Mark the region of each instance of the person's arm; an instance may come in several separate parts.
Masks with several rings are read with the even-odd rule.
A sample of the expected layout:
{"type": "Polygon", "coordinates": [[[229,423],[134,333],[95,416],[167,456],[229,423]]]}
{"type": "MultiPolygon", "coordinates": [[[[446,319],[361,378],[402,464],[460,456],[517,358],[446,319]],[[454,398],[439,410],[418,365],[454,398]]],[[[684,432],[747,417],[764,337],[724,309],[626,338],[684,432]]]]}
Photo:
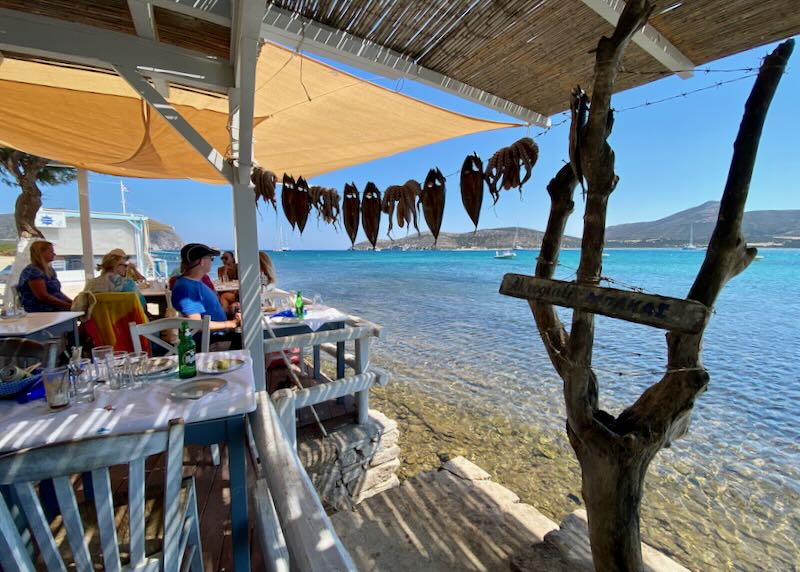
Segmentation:
{"type": "MultiPolygon", "coordinates": [[[[224,322],[210,321],[209,327],[210,331],[215,331],[231,329],[238,327],[240,323],[239,315],[237,315],[236,319],[223,321],[224,322]]],[[[187,319],[194,320],[202,320],[202,315],[198,313],[193,314],[189,314],[185,316],[187,319]]]]}
{"type": "Polygon", "coordinates": [[[41,302],[46,303],[58,308],[70,311],[72,302],[67,296],[62,294],[63,298],[52,295],[47,292],[47,288],[44,279],[30,279],[28,283],[34,296],[41,302]]]}
{"type": "Polygon", "coordinates": [[[218,277],[221,281],[226,271],[226,269],[224,265],[218,267],[217,271],[218,277]]]}

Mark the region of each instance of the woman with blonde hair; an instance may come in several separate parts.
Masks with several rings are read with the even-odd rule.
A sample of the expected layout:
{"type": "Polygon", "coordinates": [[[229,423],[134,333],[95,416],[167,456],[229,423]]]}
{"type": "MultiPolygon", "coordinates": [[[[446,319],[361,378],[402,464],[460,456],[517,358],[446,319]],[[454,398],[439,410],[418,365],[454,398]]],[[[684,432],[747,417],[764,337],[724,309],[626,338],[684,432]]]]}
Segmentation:
{"type": "Polygon", "coordinates": [[[267,253],[263,251],[259,251],[259,255],[260,271],[263,284],[269,287],[276,285],[276,276],[273,264],[267,253]]]}
{"type": "Polygon", "coordinates": [[[44,312],[67,311],[71,309],[72,300],[61,291],[61,284],[51,264],[55,257],[55,253],[53,243],[48,241],[37,241],[31,245],[30,252],[31,264],[24,268],[20,275],[17,287],[23,308],[28,312],[44,312]]]}
{"type": "Polygon", "coordinates": [[[102,273],[93,281],[90,288],[94,292],[133,292],[141,295],[134,280],[128,277],[128,258],[113,251],[105,255],[99,265],[95,268],[102,273]]]}

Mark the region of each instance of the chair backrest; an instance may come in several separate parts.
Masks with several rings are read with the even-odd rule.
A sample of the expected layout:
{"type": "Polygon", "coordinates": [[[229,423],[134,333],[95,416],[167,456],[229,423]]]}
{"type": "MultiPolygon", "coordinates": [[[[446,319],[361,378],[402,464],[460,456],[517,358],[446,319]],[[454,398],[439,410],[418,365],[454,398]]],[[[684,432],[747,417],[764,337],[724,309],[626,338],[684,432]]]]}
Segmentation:
{"type": "Polygon", "coordinates": [[[192,320],[184,318],[165,318],[153,321],[146,324],[137,324],[131,321],[129,325],[131,337],[135,351],[141,351],[141,337],[146,338],[151,343],[163,348],[167,351],[167,355],[174,355],[177,351],[177,347],[162,339],[159,335],[162,331],[178,329],[183,321],[188,323],[190,335],[194,335],[199,331],[201,335],[200,352],[208,352],[210,344],[210,318],[207,314],[200,320],[192,320]]]}
{"type": "Polygon", "coordinates": [[[40,342],[24,338],[0,338],[0,368],[9,365],[16,365],[20,367],[25,367],[32,366],[35,362],[40,362],[43,367],[51,368],[55,367],[57,358],[58,346],[56,342],[40,342]]]}
{"type": "Polygon", "coordinates": [[[38,481],[51,478],[72,558],[77,570],[93,570],[92,557],[85,539],[84,523],[73,488],[72,479],[85,472],[91,472],[94,503],[104,570],[121,570],[109,466],[128,464],[128,499],[130,568],[154,564],[153,559],[145,557],[145,458],[166,451],[163,524],[164,528],[163,546],[160,556],[164,570],[177,570],[175,562],[179,560],[181,488],[184,433],[183,419],[171,420],[168,428],[137,433],[96,437],[24,450],[0,457],[0,485],[7,486],[14,501],[10,507],[4,495],[0,495],[0,566],[5,570],[34,570],[34,565],[15,524],[12,512],[22,511],[48,570],[65,570],[65,564],[36,488],[38,481]]]}

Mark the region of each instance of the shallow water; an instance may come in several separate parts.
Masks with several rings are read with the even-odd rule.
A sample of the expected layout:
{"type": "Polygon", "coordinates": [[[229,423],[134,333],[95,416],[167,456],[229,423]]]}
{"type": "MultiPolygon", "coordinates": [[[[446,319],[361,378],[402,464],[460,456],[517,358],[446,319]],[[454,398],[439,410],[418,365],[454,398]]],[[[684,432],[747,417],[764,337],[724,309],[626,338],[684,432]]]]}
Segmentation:
{"type": "MultiPolygon", "coordinates": [[[[405,476],[439,464],[437,454],[464,454],[556,520],[580,504],[579,468],[564,434],[564,408],[560,383],[546,355],[526,303],[496,293],[504,272],[533,273],[536,251],[520,251],[514,260],[495,260],[492,252],[297,252],[273,253],[280,286],[321,294],[328,303],[386,326],[386,338],[374,346],[375,363],[393,373],[392,385],[375,393],[376,406],[400,418],[405,476]]],[[[712,378],[707,392],[698,399],[689,434],[660,453],[649,469],[642,518],[644,539],[693,569],[792,570],[800,566],[800,426],[793,410],[800,399],[800,379],[797,364],[800,333],[794,323],[800,311],[800,250],[763,250],[764,256],[724,288],[705,336],[704,362],[712,378]]],[[[600,383],[601,407],[616,414],[662,375],[666,357],[664,331],[598,316],[594,360],[600,383]]],[[[703,259],[704,251],[658,250],[611,250],[604,261],[604,273],[623,285],[643,287],[647,292],[684,297],[703,259]]],[[[556,277],[573,279],[579,253],[566,250],[556,277]]]]}

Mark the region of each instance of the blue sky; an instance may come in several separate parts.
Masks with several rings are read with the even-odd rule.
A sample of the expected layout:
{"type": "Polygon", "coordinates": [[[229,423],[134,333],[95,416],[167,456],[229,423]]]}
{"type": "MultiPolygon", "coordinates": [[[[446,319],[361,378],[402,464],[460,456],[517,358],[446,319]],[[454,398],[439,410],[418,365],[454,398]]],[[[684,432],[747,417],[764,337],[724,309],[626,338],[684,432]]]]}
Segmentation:
{"type": "MultiPolygon", "coordinates": [[[[616,95],[612,105],[619,110],[610,142],[616,153],[616,169],[621,181],[609,200],[608,225],[655,219],[721,197],[731,157],[732,147],[753,77],[637,109],[623,110],[755,73],[742,71],[699,73],[687,81],[672,77],[616,95]]],[[[485,162],[497,150],[528,134],[536,138],[541,156],[521,196],[516,190],[502,192],[500,200],[494,208],[487,193],[481,215],[480,229],[514,225],[544,230],[549,208],[545,186],[567,158],[568,123],[546,131],[524,127],[462,137],[316,177],[309,182],[342,190],[345,182],[354,181],[361,191],[368,180],[381,188],[413,178],[422,181],[430,167],[439,167],[448,178],[443,232],[466,232],[473,228],[461,204],[458,173],[465,156],[475,150],[485,162]]],[[[174,226],[184,241],[198,241],[225,247],[234,245],[231,188],[184,181],[126,179],[128,212],[138,212],[174,226]]],[[[794,72],[800,54],[796,53],[773,101],[762,137],[747,210],[800,209],[800,200],[793,165],[797,165],[797,115],[795,103],[800,100],[800,74],[794,72]]],[[[303,235],[290,232],[283,215],[260,206],[259,247],[272,249],[278,245],[278,226],[282,227],[292,249],[341,249],[350,246],[346,234],[327,225],[317,226],[313,213],[303,235]]],[[[395,89],[399,84],[403,93],[452,110],[489,119],[508,119],[481,107],[415,83],[385,80],[376,82],[395,89]]],[[[90,201],[92,210],[120,212],[119,178],[90,174],[90,201]]],[[[727,70],[756,67],[773,46],[766,46],[706,65],[699,69],[727,70]]],[[[44,207],[77,209],[77,186],[44,187],[44,207]]],[[[567,234],[581,234],[583,201],[578,197],[575,211],[567,227],[567,234]]],[[[13,212],[16,193],[11,187],[0,191],[0,212],[13,212]]],[[[348,71],[375,80],[375,76],[344,67],[348,71]]],[[[555,125],[566,116],[561,114],[551,117],[555,125]]],[[[385,235],[385,217],[380,234],[385,235]]]]}

